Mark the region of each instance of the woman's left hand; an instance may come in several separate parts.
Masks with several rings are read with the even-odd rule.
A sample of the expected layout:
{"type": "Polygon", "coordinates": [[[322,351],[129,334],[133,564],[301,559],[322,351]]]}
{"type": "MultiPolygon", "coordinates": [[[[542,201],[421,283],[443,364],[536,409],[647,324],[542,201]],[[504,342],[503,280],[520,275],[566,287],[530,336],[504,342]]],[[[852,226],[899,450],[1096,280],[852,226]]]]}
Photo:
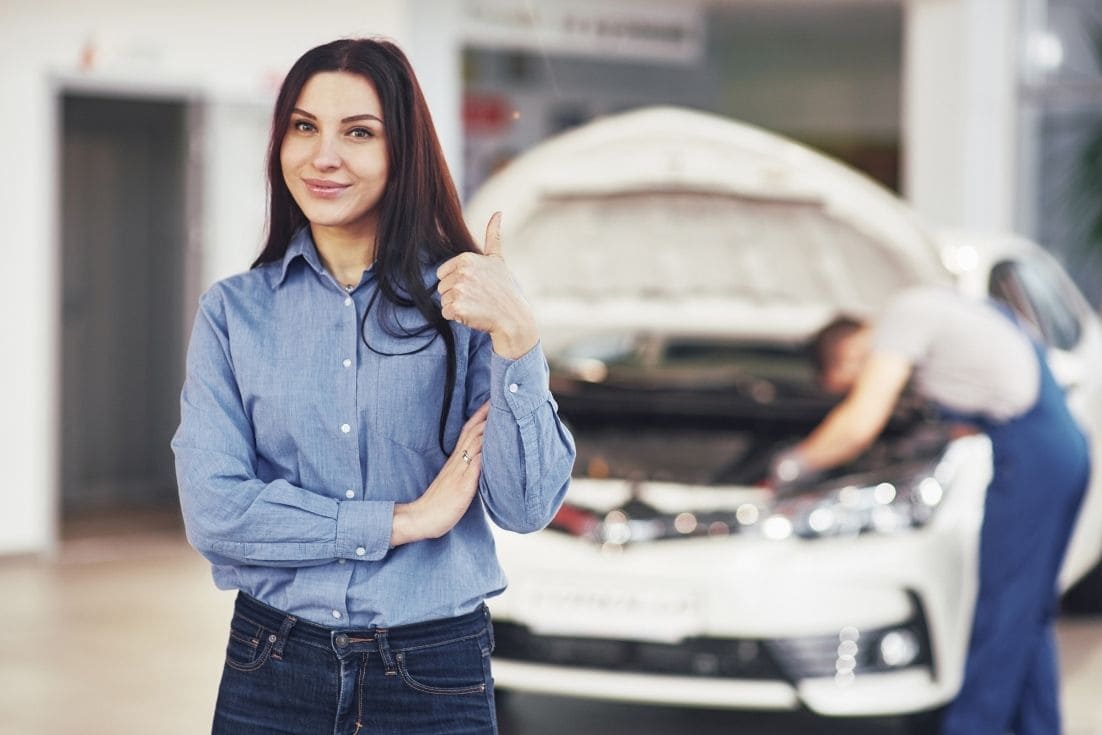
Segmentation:
{"type": "Polygon", "coordinates": [[[537,327],[530,306],[518,289],[502,255],[500,226],[501,212],[497,212],[491,218],[487,226],[484,246],[481,253],[463,253],[444,262],[437,271],[443,316],[448,319],[489,334],[495,352],[505,358],[514,359],[521,357],[535,346],[539,338],[537,327]]]}

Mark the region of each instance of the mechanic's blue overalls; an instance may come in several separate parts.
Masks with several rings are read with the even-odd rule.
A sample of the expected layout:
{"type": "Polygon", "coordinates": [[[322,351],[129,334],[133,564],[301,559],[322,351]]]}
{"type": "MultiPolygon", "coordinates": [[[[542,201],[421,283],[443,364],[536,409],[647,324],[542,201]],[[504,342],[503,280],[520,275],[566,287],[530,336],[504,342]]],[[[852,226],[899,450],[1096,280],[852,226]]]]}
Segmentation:
{"type": "Polygon", "coordinates": [[[1083,434],[1069,412],[1063,391],[1053,379],[1042,350],[1037,348],[1041,377],[1039,396],[1034,406],[1021,416],[999,424],[973,415],[967,419],[990,436],[993,448],[994,473],[986,497],[979,552],[979,589],[962,687],[955,701],[947,708],[942,724],[942,735],[1005,735],[1058,735],[1060,728],[1058,666],[1052,622],[1058,603],[1057,576],[1090,475],[1089,449],[1083,434]]]}

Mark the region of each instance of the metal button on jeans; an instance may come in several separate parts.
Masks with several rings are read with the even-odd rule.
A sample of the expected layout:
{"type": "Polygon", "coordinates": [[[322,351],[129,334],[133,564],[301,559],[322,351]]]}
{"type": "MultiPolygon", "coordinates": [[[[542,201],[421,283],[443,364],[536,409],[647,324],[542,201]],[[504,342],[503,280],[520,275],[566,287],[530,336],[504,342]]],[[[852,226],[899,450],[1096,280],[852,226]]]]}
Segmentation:
{"type": "Polygon", "coordinates": [[[340,634],[335,638],[335,642],[338,647],[344,647],[348,645],[349,639],[347,635],[344,634],[340,634]]]}

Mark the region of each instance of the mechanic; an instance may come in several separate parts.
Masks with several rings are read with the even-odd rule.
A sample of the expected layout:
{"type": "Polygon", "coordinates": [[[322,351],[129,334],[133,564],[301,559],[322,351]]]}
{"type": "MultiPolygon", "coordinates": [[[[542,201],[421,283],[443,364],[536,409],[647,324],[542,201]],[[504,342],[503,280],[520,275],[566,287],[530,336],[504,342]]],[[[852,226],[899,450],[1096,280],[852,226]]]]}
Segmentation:
{"type": "Polygon", "coordinates": [[[875,323],[840,317],[819,332],[812,345],[823,388],[846,396],[808,437],[773,461],[770,482],[778,490],[855,458],[879,436],[908,382],[952,419],[969,423],[990,436],[993,449],[993,478],[987,491],[979,554],[979,588],[962,686],[942,718],[941,732],[947,735],[1004,735],[1049,735],[1060,732],[1057,655],[1052,624],[1057,602],[1057,577],[1090,472],[1087,442],[1049,370],[1043,352],[1003,305],[973,301],[948,289],[920,287],[897,294],[875,323]]]}

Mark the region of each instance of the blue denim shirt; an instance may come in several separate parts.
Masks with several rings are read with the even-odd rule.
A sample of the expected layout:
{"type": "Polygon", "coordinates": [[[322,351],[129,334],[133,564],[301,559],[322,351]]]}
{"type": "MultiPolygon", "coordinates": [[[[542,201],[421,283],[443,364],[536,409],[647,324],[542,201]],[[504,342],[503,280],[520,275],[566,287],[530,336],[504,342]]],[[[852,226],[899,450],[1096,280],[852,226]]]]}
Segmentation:
{"type": "MultiPolygon", "coordinates": [[[[539,345],[515,361],[494,354],[488,335],[453,324],[457,348],[457,379],[444,441],[450,451],[466,418],[488,399],[491,405],[485,437],[479,492],[465,516],[443,537],[389,548],[394,503],[413,501],[424,492],[446,459],[438,444],[438,425],[445,380],[445,347],[439,337],[415,354],[383,356],[366,347],[360,337],[361,319],[378,286],[370,268],[352,294],[341,288],[322,266],[308,229],[301,230],[289,245],[285,258],[216,283],[202,298],[189,345],[180,425],[172,441],[188,541],[212,563],[215,582],[222,589],[239,589],[270,605],[307,620],[335,627],[392,626],[463,614],[506,587],[498,562],[487,516],[504,529],[529,533],[547,525],[565,495],[575,454],[572,436],[560,422],[548,385],[548,365],[539,345]]],[[[379,324],[377,303],[363,325],[369,344],[380,352],[409,353],[429,338],[395,338],[379,324]]],[[[424,323],[415,309],[398,309],[397,316],[405,327],[424,323]]],[[[424,277],[431,282],[436,268],[427,266],[424,277]]]]}

